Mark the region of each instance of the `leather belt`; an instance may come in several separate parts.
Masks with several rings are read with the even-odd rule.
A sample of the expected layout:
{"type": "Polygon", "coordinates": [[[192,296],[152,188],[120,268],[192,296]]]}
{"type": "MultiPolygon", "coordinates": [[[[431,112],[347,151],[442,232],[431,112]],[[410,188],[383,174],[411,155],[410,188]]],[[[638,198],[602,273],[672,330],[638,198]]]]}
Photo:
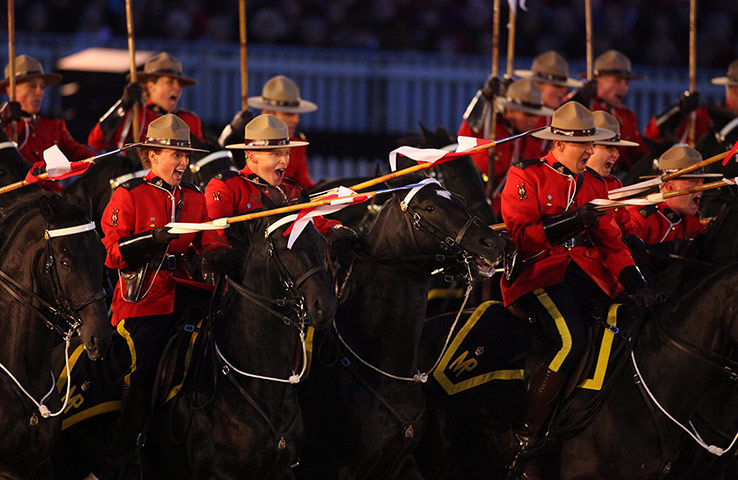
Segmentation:
{"type": "Polygon", "coordinates": [[[588,234],[582,233],[578,235],[567,240],[561,245],[570,250],[571,249],[579,246],[584,247],[592,247],[594,246],[588,234]]]}

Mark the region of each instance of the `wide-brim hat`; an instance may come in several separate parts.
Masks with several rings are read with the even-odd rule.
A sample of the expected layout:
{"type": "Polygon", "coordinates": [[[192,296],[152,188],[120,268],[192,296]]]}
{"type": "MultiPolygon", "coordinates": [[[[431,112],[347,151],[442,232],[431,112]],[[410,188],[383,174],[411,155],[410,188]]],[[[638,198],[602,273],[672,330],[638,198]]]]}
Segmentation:
{"type": "Polygon", "coordinates": [[[262,96],[248,97],[248,106],[254,109],[276,111],[290,113],[309,113],[317,110],[318,106],[314,103],[301,98],[299,88],[293,80],[283,75],[279,75],[269,79],[265,84],[262,90],[262,96]]]}
{"type": "MultiPolygon", "coordinates": [[[[41,62],[27,55],[21,55],[16,57],[14,62],[15,70],[15,77],[16,83],[20,83],[34,79],[39,78],[43,80],[46,87],[56,84],[62,79],[62,75],[55,73],[45,73],[41,62]]],[[[5,68],[5,79],[0,84],[0,88],[4,88],[10,84],[10,63],[5,68]]]]}
{"type": "Polygon", "coordinates": [[[244,143],[227,145],[224,148],[231,149],[256,150],[265,150],[306,146],[310,142],[302,141],[291,141],[289,137],[289,130],[287,124],[275,116],[268,114],[263,114],[254,118],[245,126],[244,133],[244,143]]]}
{"type": "MultiPolygon", "coordinates": [[[[182,87],[188,87],[196,84],[197,80],[183,75],[181,62],[167,52],[161,52],[148,60],[145,64],[142,72],[137,72],[137,82],[142,83],[164,76],[177,79],[182,87]]],[[[130,73],[127,78],[130,80],[130,73]]]]}
{"type": "Polygon", "coordinates": [[[557,109],[553,114],[551,124],[548,128],[531,134],[535,137],[547,140],[556,140],[581,143],[592,142],[613,138],[614,132],[601,128],[597,128],[594,123],[592,112],[581,104],[575,101],[570,101],[557,109]]]}
{"type": "Polygon", "coordinates": [[[145,139],[140,143],[139,147],[157,148],[179,150],[194,152],[203,152],[208,153],[208,150],[191,147],[190,129],[186,122],[174,114],[166,114],[149,123],[145,139]]]}
{"type": "Polygon", "coordinates": [[[521,78],[529,78],[537,82],[549,83],[554,85],[575,88],[582,86],[582,82],[573,78],[569,78],[569,72],[568,63],[561,55],[554,51],[549,51],[539,55],[534,59],[530,70],[514,70],[514,74],[521,78]]]}
{"type": "MultiPolygon", "coordinates": [[[[595,77],[599,76],[612,75],[630,80],[637,80],[645,78],[641,75],[632,74],[631,62],[629,58],[622,53],[616,50],[609,50],[596,57],[593,68],[593,74],[595,77]]],[[[580,73],[581,77],[586,78],[587,73],[580,73]]]]}
{"type": "Polygon", "coordinates": [[[711,83],[717,85],[735,86],[738,85],[738,60],[733,60],[729,65],[727,71],[727,75],[722,77],[718,77],[711,79],[711,83]]]}
{"type": "Polygon", "coordinates": [[[639,146],[639,143],[626,140],[622,140],[620,136],[620,123],[614,116],[607,112],[603,111],[596,111],[592,113],[596,127],[612,131],[615,135],[608,139],[601,141],[596,141],[595,145],[626,147],[632,147],[639,146]]]}
{"type": "Polygon", "coordinates": [[[505,96],[496,97],[497,105],[503,108],[508,108],[534,115],[551,116],[554,110],[543,105],[542,100],[542,94],[540,89],[532,79],[521,79],[510,84],[506,90],[505,96]]]}
{"type": "MultiPolygon", "coordinates": [[[[691,166],[703,160],[701,153],[686,145],[678,144],[671,147],[659,157],[659,159],[654,161],[659,172],[659,175],[669,174],[691,166]]],[[[675,179],[716,178],[722,178],[723,175],[718,173],[704,173],[704,170],[701,168],[692,172],[680,176],[675,179]]],[[[658,175],[646,175],[640,177],[644,179],[649,178],[654,178],[658,175]]]]}

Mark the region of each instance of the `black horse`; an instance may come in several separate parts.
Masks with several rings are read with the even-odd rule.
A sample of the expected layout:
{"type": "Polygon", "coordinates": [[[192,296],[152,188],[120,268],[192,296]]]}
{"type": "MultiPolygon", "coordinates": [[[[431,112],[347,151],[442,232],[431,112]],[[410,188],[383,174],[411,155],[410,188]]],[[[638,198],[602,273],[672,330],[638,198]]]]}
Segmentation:
{"type": "Polygon", "coordinates": [[[486,258],[493,264],[500,258],[503,241],[468,211],[462,200],[431,179],[416,176],[405,180],[411,182],[426,179],[424,186],[396,193],[386,203],[361,241],[346,275],[339,280],[339,307],[332,331],[316,335],[311,375],[300,392],[308,434],[304,456],[298,478],[317,479],[337,478],[339,469],[348,469],[351,478],[419,478],[410,455],[421,433],[424,419],[424,403],[420,383],[426,377],[418,372],[417,347],[425,312],[431,271],[459,262],[476,271],[478,258],[486,258]]]}
{"type": "Polygon", "coordinates": [[[9,141],[4,131],[0,131],[0,187],[23,180],[30,168],[30,164],[22,157],[18,151],[15,143],[9,141]]]}
{"type": "Polygon", "coordinates": [[[190,162],[189,167],[185,172],[183,179],[184,180],[198,186],[203,192],[210,179],[220,172],[228,170],[237,171],[232,152],[228,150],[219,150],[206,155],[198,159],[194,159],[190,162]]]}
{"type": "MultiPolygon", "coordinates": [[[[198,339],[187,356],[192,358],[184,381],[175,387],[160,386],[144,452],[147,459],[147,478],[245,478],[264,479],[289,477],[303,442],[303,425],[295,385],[301,379],[306,360],[306,322],[317,328],[327,327],[335,311],[336,301],[331,282],[324,266],[325,241],[312,224],[308,225],[290,249],[283,233],[295,215],[281,218],[271,217],[232,225],[226,232],[233,249],[226,251],[217,251],[207,256],[208,269],[220,272],[222,279],[208,318],[198,318],[194,313],[173,338],[172,346],[184,339],[185,351],[192,334],[198,339]]],[[[92,470],[99,476],[109,475],[114,466],[107,462],[115,457],[119,415],[114,413],[79,422],[62,432],[63,443],[55,456],[55,467],[61,478],[80,478],[67,473],[72,470],[83,476],[92,470]]],[[[160,366],[160,375],[165,376],[170,357],[165,353],[160,366]]],[[[120,380],[121,375],[107,375],[114,380],[120,380]]],[[[174,355],[177,349],[168,348],[174,355]]]]}
{"type": "Polygon", "coordinates": [[[101,359],[108,347],[112,330],[110,326],[101,289],[104,249],[85,210],[64,200],[55,193],[37,191],[27,193],[6,208],[0,217],[0,306],[4,313],[0,321],[3,333],[0,348],[0,417],[0,478],[51,478],[49,455],[61,429],[60,398],[53,389],[55,381],[51,369],[51,349],[58,340],[57,333],[67,340],[78,331],[90,359],[101,359]]]}

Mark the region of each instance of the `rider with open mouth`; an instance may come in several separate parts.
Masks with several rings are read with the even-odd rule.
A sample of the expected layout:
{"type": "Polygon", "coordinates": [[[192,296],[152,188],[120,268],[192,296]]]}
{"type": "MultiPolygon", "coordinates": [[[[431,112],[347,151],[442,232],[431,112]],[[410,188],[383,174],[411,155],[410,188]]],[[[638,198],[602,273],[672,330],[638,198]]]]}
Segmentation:
{"type": "Polygon", "coordinates": [[[147,61],[142,72],[137,73],[137,82],[130,83],[125,87],[122,97],[104,115],[90,133],[88,139],[90,145],[102,151],[118,148],[133,141],[131,109],[135,104],[139,105],[139,129],[141,137],[150,122],[163,115],[170,113],[177,115],[188,125],[195,144],[201,147],[205,144],[202,129],[202,122],[196,113],[178,108],[183,89],[198,83],[195,79],[183,75],[181,62],[167,52],[161,52],[147,61]]]}
{"type": "MultiPolygon", "coordinates": [[[[645,207],[631,206],[626,208],[636,229],[635,233],[648,245],[663,243],[685,238],[692,238],[704,232],[704,228],[698,216],[699,203],[703,192],[695,192],[667,199],[659,204],[645,207]]],[[[683,145],[675,145],[665,152],[658,160],[659,175],[663,175],[685,168],[703,160],[701,154],[689,146],[683,145]]],[[[662,193],[673,192],[690,188],[703,184],[705,178],[720,178],[722,174],[709,174],[698,170],[678,177],[664,183],[659,187],[662,193]]]]}
{"type": "MultiPolygon", "coordinates": [[[[143,167],[151,169],[145,177],[128,180],[115,190],[102,216],[103,243],[107,249],[106,266],[120,271],[112,302],[112,323],[130,351],[131,371],[124,379],[122,448],[127,452],[134,452],[141,443],[139,437],[145,427],[157,365],[173,326],[180,321],[185,302],[191,302],[197,297],[190,288],[197,290],[204,288],[193,282],[184,255],[191,247],[200,252],[217,235],[210,232],[188,233],[180,235],[170,234],[166,225],[171,222],[201,223],[208,220],[203,194],[197,187],[181,180],[191,152],[202,151],[191,147],[189,127],[179,116],[167,113],[148,124],[146,136],[138,150],[143,167]]],[[[116,349],[110,355],[122,354],[116,349]]]]}
{"type": "Polygon", "coordinates": [[[614,222],[612,212],[598,211],[591,202],[599,198],[607,198],[607,186],[599,175],[584,172],[586,162],[594,152],[593,143],[612,139],[616,132],[596,127],[591,111],[574,101],[565,104],[554,112],[550,127],[532,135],[551,141],[551,150],[544,158],[524,160],[511,167],[502,194],[502,214],[507,230],[523,257],[519,273],[501,280],[503,302],[518,316],[537,319],[547,340],[540,353],[539,363],[526,375],[529,379],[523,425],[509,434],[508,448],[512,459],[510,472],[529,479],[540,478],[532,455],[546,431],[545,424],[569,375],[575,370],[587,347],[588,333],[587,314],[599,300],[620,296],[624,289],[643,305],[653,305],[655,296],[636,267],[628,249],[621,240],[621,232],[614,222]]]}
{"type": "MultiPolygon", "coordinates": [[[[596,128],[608,129],[616,134],[611,138],[594,142],[594,152],[587,161],[586,166],[600,176],[605,181],[608,191],[620,188],[624,185],[618,178],[610,174],[613,167],[620,157],[620,147],[637,147],[637,143],[621,139],[620,134],[620,124],[614,116],[604,111],[594,111],[593,116],[596,128]]],[[[631,222],[630,215],[624,208],[614,209],[615,219],[624,236],[635,235],[635,228],[631,222]]]]}
{"type": "MultiPolygon", "coordinates": [[[[308,142],[292,140],[289,136],[289,130],[287,124],[278,118],[268,114],[262,114],[250,121],[244,128],[244,143],[225,145],[229,149],[245,150],[246,166],[238,172],[228,170],[219,173],[211,179],[206,188],[206,200],[208,213],[212,219],[234,216],[265,207],[263,198],[269,199],[275,206],[297,202],[301,189],[299,185],[284,177],[290,162],[290,153],[292,148],[306,146],[308,142]]],[[[316,216],[313,220],[318,231],[327,236],[349,229],[342,226],[340,222],[316,216]]],[[[351,235],[352,231],[343,233],[351,235]]]]}

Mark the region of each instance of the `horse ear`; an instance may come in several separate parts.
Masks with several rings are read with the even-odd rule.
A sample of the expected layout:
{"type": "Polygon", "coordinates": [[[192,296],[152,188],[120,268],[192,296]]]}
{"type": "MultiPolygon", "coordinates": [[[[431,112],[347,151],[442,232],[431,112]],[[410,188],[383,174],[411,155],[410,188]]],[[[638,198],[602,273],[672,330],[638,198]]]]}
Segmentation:
{"type": "Polygon", "coordinates": [[[75,185],[71,192],[65,195],[67,201],[82,208],[89,217],[92,210],[92,202],[89,187],[88,179],[80,179],[75,185]]]}
{"type": "Polygon", "coordinates": [[[40,212],[47,222],[51,222],[55,216],[55,208],[49,195],[41,195],[39,203],[40,208],[40,212]]]}

